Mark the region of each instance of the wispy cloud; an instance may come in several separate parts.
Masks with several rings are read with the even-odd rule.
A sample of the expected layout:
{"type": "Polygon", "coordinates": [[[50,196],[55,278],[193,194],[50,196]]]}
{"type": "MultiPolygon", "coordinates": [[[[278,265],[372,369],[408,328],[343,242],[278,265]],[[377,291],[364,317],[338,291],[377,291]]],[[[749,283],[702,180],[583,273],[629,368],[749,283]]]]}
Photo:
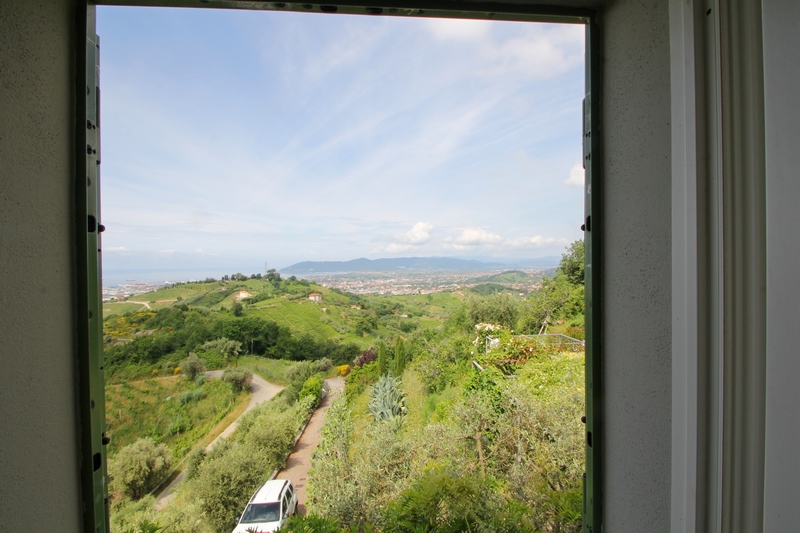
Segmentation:
{"type": "Polygon", "coordinates": [[[582,198],[575,185],[583,185],[574,163],[580,156],[580,103],[583,92],[583,27],[479,21],[423,20],[204,10],[159,10],[101,7],[98,25],[103,38],[103,205],[105,250],[121,261],[139,254],[190,263],[207,257],[284,265],[308,259],[347,259],[373,254],[553,255],[579,235],[574,221],[581,218],[582,198]]]}

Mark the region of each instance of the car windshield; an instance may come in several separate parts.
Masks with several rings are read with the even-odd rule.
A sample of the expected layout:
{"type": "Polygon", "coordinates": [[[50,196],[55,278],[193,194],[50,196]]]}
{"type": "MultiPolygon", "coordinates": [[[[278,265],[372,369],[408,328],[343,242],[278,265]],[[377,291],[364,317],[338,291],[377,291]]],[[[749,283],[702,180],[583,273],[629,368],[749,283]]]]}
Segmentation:
{"type": "Polygon", "coordinates": [[[276,502],[271,503],[251,504],[247,506],[239,523],[251,523],[272,522],[280,520],[280,503],[276,502]]]}

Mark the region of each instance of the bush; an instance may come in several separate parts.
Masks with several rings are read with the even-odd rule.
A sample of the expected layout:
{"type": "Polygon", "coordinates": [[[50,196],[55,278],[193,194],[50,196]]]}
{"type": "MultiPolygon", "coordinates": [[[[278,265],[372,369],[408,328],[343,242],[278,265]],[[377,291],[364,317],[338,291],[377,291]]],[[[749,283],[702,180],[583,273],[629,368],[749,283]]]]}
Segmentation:
{"type": "Polygon", "coordinates": [[[189,381],[194,381],[197,376],[205,371],[205,361],[197,356],[194,352],[190,352],[188,357],[184,361],[180,363],[180,369],[186,376],[189,381]]]}
{"type": "Polygon", "coordinates": [[[374,362],[377,358],[377,354],[374,348],[369,348],[361,353],[356,359],[353,364],[354,367],[361,367],[367,364],[374,362]]]}
{"type": "Polygon", "coordinates": [[[344,377],[348,375],[351,369],[351,367],[348,363],[344,365],[340,365],[336,367],[337,372],[340,376],[344,377]]]}
{"type": "Polygon", "coordinates": [[[172,463],[172,454],[164,444],[156,444],[151,438],[141,438],[132,444],[123,448],[112,458],[108,462],[108,473],[111,480],[112,490],[116,490],[133,499],[141,498],[167,475],[172,463]]]}
{"type": "Polygon", "coordinates": [[[322,379],[316,376],[308,378],[300,391],[298,400],[301,401],[306,397],[310,397],[314,400],[311,404],[312,409],[318,405],[321,398],[321,393],[323,385],[322,379]]]}
{"type": "Polygon", "coordinates": [[[363,392],[367,385],[371,385],[376,382],[379,376],[379,370],[376,362],[372,362],[361,367],[353,367],[347,377],[345,391],[348,397],[351,398],[363,392]]]}
{"type": "Polygon", "coordinates": [[[234,393],[238,393],[249,389],[252,382],[253,374],[251,371],[240,368],[228,368],[223,372],[222,380],[231,384],[234,393]]]}
{"type": "Polygon", "coordinates": [[[198,388],[182,392],[179,396],[178,399],[180,405],[185,405],[194,402],[200,401],[205,395],[203,390],[198,388]]]}
{"type": "Polygon", "coordinates": [[[193,449],[187,457],[186,461],[185,478],[187,481],[193,479],[197,474],[200,466],[206,457],[206,451],[204,446],[200,445],[193,449]]]}

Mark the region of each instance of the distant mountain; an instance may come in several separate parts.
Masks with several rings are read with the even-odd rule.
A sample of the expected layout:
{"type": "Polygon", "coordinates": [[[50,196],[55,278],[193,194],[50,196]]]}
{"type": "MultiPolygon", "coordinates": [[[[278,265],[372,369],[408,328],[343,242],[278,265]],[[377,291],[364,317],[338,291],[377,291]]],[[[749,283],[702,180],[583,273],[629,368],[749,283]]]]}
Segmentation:
{"type": "Polygon", "coordinates": [[[363,258],[346,261],[310,261],[298,263],[279,270],[281,273],[306,274],[371,272],[432,271],[430,270],[449,271],[459,270],[466,271],[477,271],[496,268],[502,268],[502,264],[443,257],[412,257],[408,258],[387,258],[372,260],[363,258]]]}

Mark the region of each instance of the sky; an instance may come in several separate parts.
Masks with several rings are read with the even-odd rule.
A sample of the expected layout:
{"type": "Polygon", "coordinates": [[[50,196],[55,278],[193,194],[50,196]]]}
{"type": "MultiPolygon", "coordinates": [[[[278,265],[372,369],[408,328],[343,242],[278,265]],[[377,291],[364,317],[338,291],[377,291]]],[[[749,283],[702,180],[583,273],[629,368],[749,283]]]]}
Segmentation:
{"type": "Polygon", "coordinates": [[[581,164],[581,103],[584,86],[583,26],[569,25],[192,9],[98,7],[98,25],[101,47],[101,172],[104,273],[191,270],[218,277],[231,272],[255,273],[304,261],[391,257],[448,256],[500,262],[560,255],[569,243],[582,237],[583,175],[581,164]]]}

